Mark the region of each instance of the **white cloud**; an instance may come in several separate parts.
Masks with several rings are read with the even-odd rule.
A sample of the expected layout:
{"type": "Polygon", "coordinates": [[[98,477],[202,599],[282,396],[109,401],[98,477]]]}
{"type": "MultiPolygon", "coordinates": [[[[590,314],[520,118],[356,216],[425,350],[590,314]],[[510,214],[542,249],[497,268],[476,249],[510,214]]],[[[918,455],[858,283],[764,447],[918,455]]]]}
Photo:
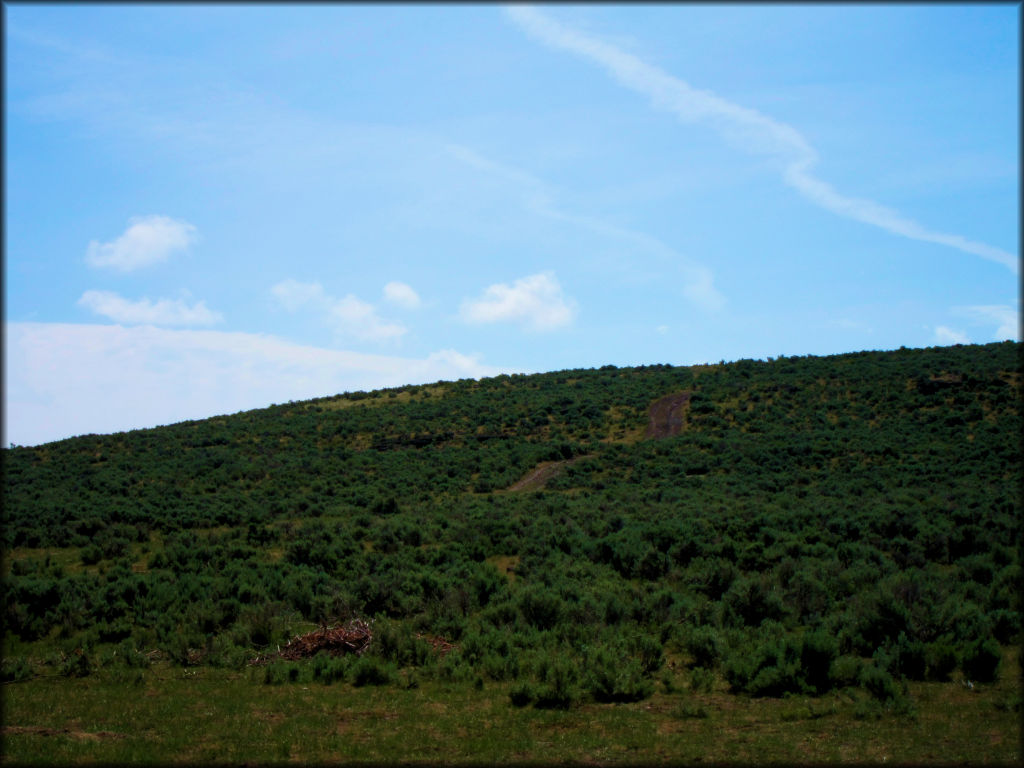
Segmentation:
{"type": "Polygon", "coordinates": [[[378,316],[373,306],[350,294],[340,299],[332,300],[328,315],[335,329],[341,334],[347,334],[363,340],[380,341],[399,337],[406,333],[406,328],[399,324],[386,322],[378,316]]]}
{"type": "Polygon", "coordinates": [[[953,310],[958,315],[970,317],[983,324],[989,324],[998,326],[992,339],[999,341],[1020,339],[1020,318],[1018,310],[1008,305],[981,305],[973,306],[958,307],[953,310]]]}
{"type": "Polygon", "coordinates": [[[798,131],[757,111],[728,101],[711,92],[695,89],[687,83],[609,44],[564,27],[533,7],[517,5],[506,7],[506,15],[530,35],[551,47],[567,50],[599,64],[619,83],[648,97],[654,106],[672,113],[683,122],[707,121],[744,150],[777,158],[783,163],[782,179],[812,203],[835,213],[905,237],[951,247],[1001,264],[1015,273],[1019,270],[1017,257],[1007,251],[957,235],[930,230],[892,210],[871,201],[843,196],[810,173],[818,158],[816,152],[798,131]]]}
{"type": "Polygon", "coordinates": [[[384,290],[384,296],[386,300],[405,309],[416,309],[420,307],[421,303],[421,299],[414,289],[407,284],[393,281],[385,285],[384,290]]]}
{"type": "Polygon", "coordinates": [[[969,338],[965,333],[951,329],[945,326],[938,326],[935,330],[935,338],[938,343],[942,345],[963,344],[967,344],[971,343],[969,338]]]}
{"type": "Polygon", "coordinates": [[[83,293],[77,304],[119,323],[182,326],[199,326],[210,325],[223,321],[222,315],[207,308],[205,303],[201,301],[191,306],[180,300],[160,299],[154,303],[145,298],[134,302],[124,298],[114,292],[90,290],[83,293]]]}
{"type": "Polygon", "coordinates": [[[124,272],[130,271],[166,260],[173,253],[184,250],[196,239],[196,230],[193,225],[161,215],[150,215],[130,219],[129,226],[122,235],[113,241],[105,243],[90,241],[86,256],[87,263],[95,267],[107,267],[124,272]]]}
{"type": "Polygon", "coordinates": [[[283,307],[289,311],[295,311],[306,306],[310,306],[317,309],[325,309],[329,304],[329,300],[320,284],[316,283],[303,283],[290,279],[277,284],[272,287],[271,292],[283,307]]]}
{"type": "Polygon", "coordinates": [[[403,325],[385,321],[378,315],[375,307],[350,294],[338,299],[328,295],[319,283],[303,283],[290,279],[273,286],[270,291],[284,308],[292,312],[302,309],[309,309],[322,315],[323,319],[338,335],[350,337],[365,341],[383,341],[400,337],[408,331],[403,325]]]}
{"type": "Polygon", "coordinates": [[[563,296],[561,287],[553,273],[549,271],[518,279],[511,285],[499,283],[488,287],[481,298],[463,301],[460,313],[461,318],[469,323],[516,322],[533,331],[547,331],[569,324],[575,315],[576,305],[572,299],[563,296]]]}
{"type": "Polygon", "coordinates": [[[80,434],[112,432],[178,422],[348,391],[498,375],[514,371],[482,364],[477,358],[444,349],[421,359],[366,354],[298,345],[271,336],[206,330],[175,330],[144,326],[39,323],[5,323],[5,442],[32,445],[80,434]]]}

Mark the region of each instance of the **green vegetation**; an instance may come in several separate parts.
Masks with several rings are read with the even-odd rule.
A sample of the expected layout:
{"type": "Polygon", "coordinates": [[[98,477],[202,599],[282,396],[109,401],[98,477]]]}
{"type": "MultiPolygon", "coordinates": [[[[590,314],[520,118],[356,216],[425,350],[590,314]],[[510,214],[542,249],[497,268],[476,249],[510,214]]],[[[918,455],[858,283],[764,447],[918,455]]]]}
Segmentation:
{"type": "Polygon", "coordinates": [[[1020,697],[1015,648],[1020,639],[1021,344],[1002,344],[739,362],[709,366],[581,370],[361,392],[170,426],[3,450],[5,740],[15,761],[42,760],[57,739],[69,760],[280,760],[651,760],[857,760],[929,758],[949,722],[989,722],[967,739],[990,761],[1015,760],[1020,697]],[[248,665],[302,632],[355,617],[373,620],[374,640],[365,654],[248,665]],[[418,741],[388,739],[366,719],[295,754],[302,725],[281,713],[299,700],[311,723],[352,709],[436,717],[418,741]],[[209,700],[211,742],[180,749],[160,717],[197,721],[209,700]],[[127,692],[152,738],[72,738],[68,733],[128,732],[130,715],[110,711],[118,691],[127,692]],[[735,751],[711,743],[710,734],[746,723],[764,725],[763,742],[738,739],[735,751]],[[796,749],[770,740],[814,731],[849,740],[796,749]],[[245,750],[266,731],[281,754],[245,750]],[[457,749],[442,738],[469,727],[473,736],[457,749]],[[663,735],[686,732],[692,743],[664,747],[663,735]],[[483,735],[470,727],[474,710],[488,724],[483,735]],[[890,734],[893,740],[868,749],[871,734],[890,734]],[[972,714],[938,712],[954,701],[972,714]],[[918,735],[905,741],[892,720],[918,735]],[[559,745],[538,752],[528,739],[559,745]]]}

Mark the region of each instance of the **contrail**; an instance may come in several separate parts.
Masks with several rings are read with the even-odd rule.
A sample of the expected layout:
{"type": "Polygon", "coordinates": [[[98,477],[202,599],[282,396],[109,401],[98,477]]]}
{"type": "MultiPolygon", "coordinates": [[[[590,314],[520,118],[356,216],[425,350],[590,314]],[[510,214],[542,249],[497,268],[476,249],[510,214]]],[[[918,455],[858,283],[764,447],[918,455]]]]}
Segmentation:
{"type": "Polygon", "coordinates": [[[500,176],[529,190],[527,197],[527,206],[540,215],[614,237],[632,241],[641,247],[677,265],[683,274],[683,294],[694,303],[708,311],[720,310],[725,304],[725,298],[714,285],[713,275],[708,268],[682,255],[655,238],[644,233],[608,224],[596,218],[566,212],[558,208],[552,200],[543,181],[523,171],[493,161],[468,148],[450,143],[446,148],[448,152],[462,161],[478,169],[500,176]]]}
{"type": "Polygon", "coordinates": [[[907,238],[951,247],[999,263],[1017,274],[1019,258],[1007,251],[956,235],[933,231],[873,201],[844,196],[810,172],[817,160],[817,153],[797,130],[757,111],[728,101],[709,91],[695,89],[685,82],[609,44],[567,28],[530,6],[514,5],[505,7],[505,15],[531,36],[552,47],[566,50],[599,64],[619,83],[648,97],[655,107],[671,112],[684,122],[706,121],[715,124],[724,134],[735,139],[748,151],[777,157],[784,162],[783,181],[812,203],[836,214],[868,224],[907,238]]]}

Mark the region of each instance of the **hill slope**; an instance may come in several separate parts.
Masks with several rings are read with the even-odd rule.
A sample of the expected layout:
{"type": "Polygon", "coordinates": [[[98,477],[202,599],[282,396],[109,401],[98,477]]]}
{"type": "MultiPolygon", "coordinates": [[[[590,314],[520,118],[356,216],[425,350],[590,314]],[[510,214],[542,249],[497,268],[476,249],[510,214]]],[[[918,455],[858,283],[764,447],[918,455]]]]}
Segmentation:
{"type": "Polygon", "coordinates": [[[34,644],[63,643],[70,649],[157,648],[182,663],[242,664],[259,650],[286,639],[293,623],[379,617],[373,657],[386,666],[428,669],[459,679],[523,680],[522,701],[557,706],[584,694],[605,701],[648,695],[652,677],[667,661],[723,676],[732,690],[767,695],[861,685],[882,700],[899,698],[893,679],[945,679],[959,667],[973,680],[997,675],[1000,648],[1019,634],[1020,344],[1008,343],[683,367],[601,368],[353,393],[165,427],[4,450],[5,625],[11,647],[29,655],[34,644]],[[459,652],[434,662],[415,633],[445,637],[459,652]]]}

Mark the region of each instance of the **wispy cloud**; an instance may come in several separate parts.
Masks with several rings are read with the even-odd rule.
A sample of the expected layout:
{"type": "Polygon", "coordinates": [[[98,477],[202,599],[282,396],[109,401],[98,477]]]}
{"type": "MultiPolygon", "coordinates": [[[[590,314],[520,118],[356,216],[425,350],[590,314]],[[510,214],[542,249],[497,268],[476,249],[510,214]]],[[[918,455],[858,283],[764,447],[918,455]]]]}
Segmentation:
{"type": "Polygon", "coordinates": [[[324,309],[329,306],[330,300],[319,283],[303,283],[290,279],[274,285],[271,289],[271,293],[284,308],[293,312],[305,307],[310,307],[316,309],[324,309]]]}
{"type": "Polygon", "coordinates": [[[176,330],[143,326],[40,323],[4,323],[4,347],[7,357],[4,426],[4,440],[27,446],[80,434],[101,433],[154,426],[333,394],[348,391],[489,376],[513,371],[483,364],[478,359],[447,348],[421,358],[394,357],[299,345],[272,336],[208,330],[176,330]]]}
{"type": "Polygon", "coordinates": [[[196,238],[196,228],[191,224],[160,215],[132,217],[125,232],[113,241],[102,243],[92,240],[87,249],[86,260],[91,266],[127,272],[164,261],[176,252],[185,250],[196,238]]]}
{"type": "Polygon", "coordinates": [[[755,110],[730,102],[709,91],[696,89],[684,81],[605,42],[565,27],[533,7],[516,5],[505,8],[506,16],[533,37],[551,47],[568,51],[599,64],[619,83],[648,97],[654,106],[672,113],[683,122],[708,122],[745,151],[777,158],[782,164],[782,179],[812,203],[834,213],[911,239],[943,245],[999,263],[1016,273],[1018,269],[1018,257],[1004,250],[957,235],[931,230],[873,201],[846,196],[813,175],[812,170],[818,159],[816,151],[798,131],[755,110]]]}
{"type": "Polygon", "coordinates": [[[463,302],[460,315],[464,322],[475,324],[481,323],[512,322],[534,331],[549,331],[570,324],[576,313],[576,301],[563,295],[562,289],[555,275],[549,271],[518,279],[511,285],[500,283],[489,286],[480,298],[463,302]]]}
{"type": "Polygon", "coordinates": [[[591,232],[627,242],[676,266],[681,272],[683,294],[694,304],[707,311],[720,310],[725,304],[725,298],[714,284],[713,274],[709,268],[679,253],[651,235],[610,224],[597,218],[566,212],[555,205],[552,194],[542,180],[524,171],[492,160],[466,147],[450,144],[446,148],[451,155],[474,168],[500,177],[523,189],[525,206],[539,215],[585,229],[591,232]]]}
{"type": "Polygon", "coordinates": [[[971,343],[970,339],[964,332],[955,330],[945,326],[938,326],[935,330],[935,338],[936,342],[942,345],[963,344],[967,344],[971,343]]]}
{"type": "Polygon", "coordinates": [[[408,329],[400,324],[385,321],[379,316],[375,307],[351,294],[338,298],[328,295],[319,283],[304,283],[289,279],[273,286],[271,292],[284,308],[293,312],[302,309],[309,309],[321,315],[326,323],[339,335],[366,341],[384,341],[398,338],[406,333],[408,329]]]}
{"type": "Polygon", "coordinates": [[[992,339],[999,341],[1020,339],[1020,315],[1018,310],[1008,305],[977,305],[958,307],[954,308],[953,313],[971,318],[981,324],[997,326],[992,339]]]}
{"type": "Polygon", "coordinates": [[[87,290],[78,301],[78,305],[119,323],[132,324],[145,324],[175,326],[201,326],[212,325],[222,321],[224,317],[219,313],[208,309],[202,300],[189,307],[183,300],[160,299],[155,302],[145,298],[135,301],[126,299],[114,292],[93,290],[87,290]]]}
{"type": "Polygon", "coordinates": [[[392,281],[386,284],[383,290],[384,298],[391,303],[396,305],[404,309],[418,309],[421,305],[421,300],[419,296],[413,288],[405,283],[392,281]]]}

